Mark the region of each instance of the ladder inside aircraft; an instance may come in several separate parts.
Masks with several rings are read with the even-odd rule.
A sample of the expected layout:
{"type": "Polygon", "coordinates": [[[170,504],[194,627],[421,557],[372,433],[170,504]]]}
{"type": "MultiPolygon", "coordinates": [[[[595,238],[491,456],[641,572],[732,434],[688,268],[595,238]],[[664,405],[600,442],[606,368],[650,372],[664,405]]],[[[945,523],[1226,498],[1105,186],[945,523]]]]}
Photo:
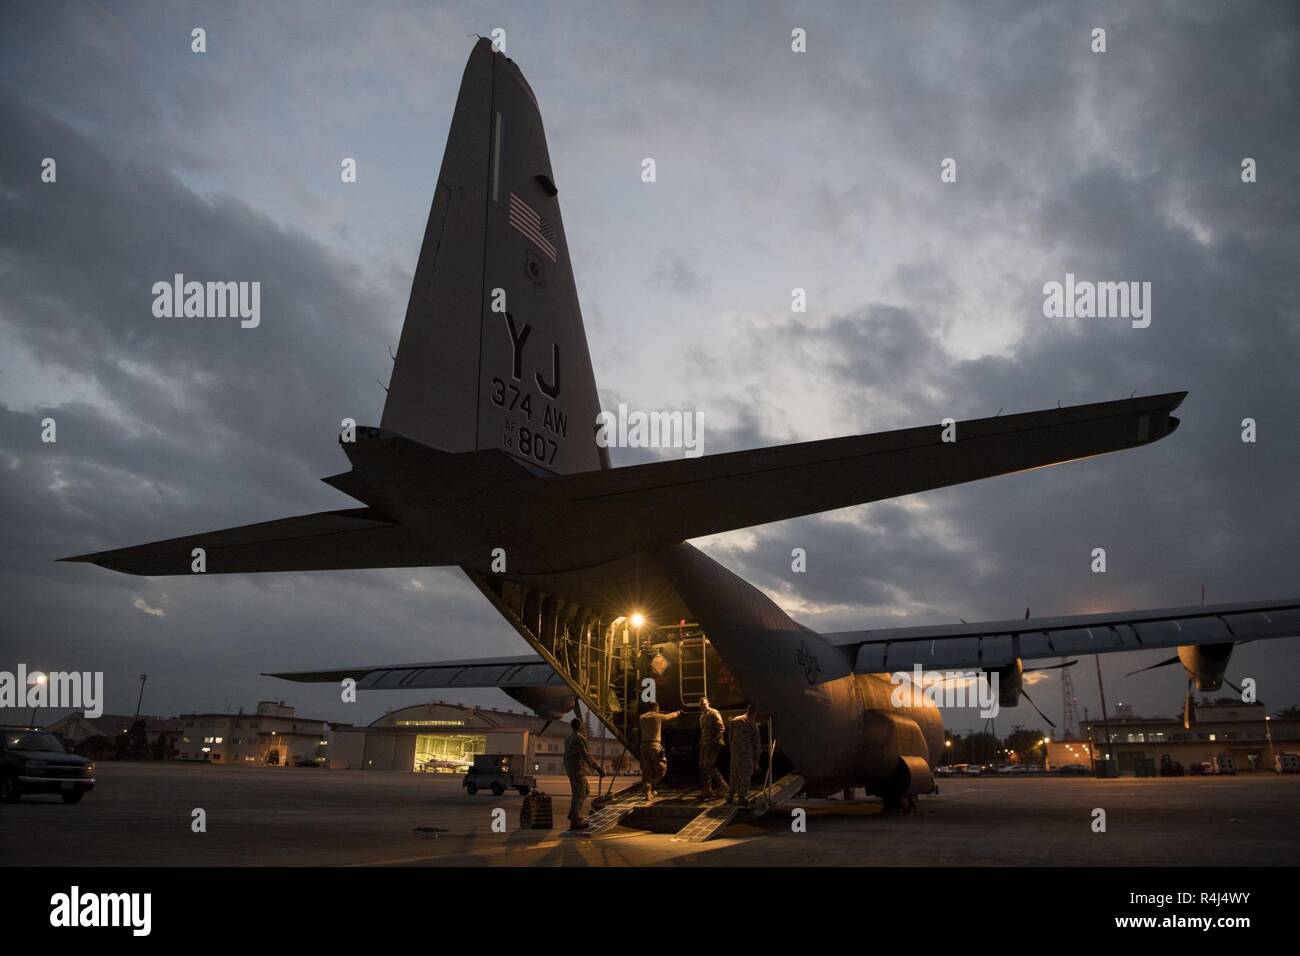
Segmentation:
{"type": "Polygon", "coordinates": [[[697,637],[685,637],[679,644],[679,655],[678,670],[680,699],[683,704],[689,706],[697,705],[702,697],[707,697],[707,660],[706,639],[701,635],[697,637]]]}

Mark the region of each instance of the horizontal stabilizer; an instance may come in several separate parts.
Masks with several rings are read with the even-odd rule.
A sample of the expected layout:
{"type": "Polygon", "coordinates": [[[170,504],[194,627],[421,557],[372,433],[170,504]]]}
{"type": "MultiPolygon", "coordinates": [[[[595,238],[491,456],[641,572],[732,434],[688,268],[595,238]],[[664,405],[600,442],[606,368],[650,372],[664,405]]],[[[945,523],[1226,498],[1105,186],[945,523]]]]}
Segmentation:
{"type": "Polygon", "coordinates": [[[337,683],[349,678],[356,680],[358,689],[517,688],[552,686],[565,686],[564,682],[548,664],[536,655],[442,662],[354,667],[319,671],[276,673],[263,675],[298,682],[337,683]]]}
{"type": "Polygon", "coordinates": [[[518,488],[523,495],[563,500],[577,507],[571,519],[576,533],[644,541],[680,541],[1069,461],[1147,444],[1173,432],[1179,421],[1170,415],[1187,393],[1176,393],[959,422],[948,427],[937,425],[669,461],[561,477],[518,488]]]}
{"type": "Polygon", "coordinates": [[[194,573],[194,549],[204,549],[205,574],[408,567],[435,567],[452,563],[431,550],[406,528],[374,517],[370,509],[360,508],[310,514],[159,541],[142,545],[60,559],[64,561],[85,562],[129,574],[156,576],[194,573]]]}
{"type": "Polygon", "coordinates": [[[1025,660],[1192,645],[1231,644],[1255,640],[1300,636],[1300,600],[1291,599],[1016,620],[833,633],[821,635],[831,644],[849,649],[855,656],[857,673],[906,672],[918,664],[924,669],[986,669],[1003,667],[1019,657],[1025,660]]]}

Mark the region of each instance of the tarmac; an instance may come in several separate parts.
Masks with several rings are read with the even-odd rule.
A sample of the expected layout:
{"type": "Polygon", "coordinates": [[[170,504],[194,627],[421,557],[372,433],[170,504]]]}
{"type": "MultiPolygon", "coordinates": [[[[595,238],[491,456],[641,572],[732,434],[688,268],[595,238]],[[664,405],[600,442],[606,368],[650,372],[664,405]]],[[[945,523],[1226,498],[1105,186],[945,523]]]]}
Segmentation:
{"type": "Polygon", "coordinates": [[[569,787],[563,777],[542,777],[538,786],[553,797],[556,830],[519,830],[520,795],[465,794],[458,775],[106,761],[98,763],[96,789],[77,805],[64,805],[57,796],[27,796],[18,804],[0,804],[0,864],[23,866],[74,865],[433,866],[659,865],[696,866],[1073,866],[1300,865],[1300,777],[1259,774],[1226,777],[1143,778],[1031,777],[942,780],[940,793],[922,798],[917,814],[883,815],[879,801],[794,800],[761,820],[731,826],[711,842],[695,843],[622,827],[600,836],[563,834],[569,787]],[[496,808],[505,810],[506,833],[493,831],[496,808]],[[806,832],[795,832],[795,809],[806,810],[806,832]],[[195,809],[203,809],[207,832],[194,832],[195,809]],[[1097,809],[1104,811],[1105,833],[1094,830],[1097,809]]]}

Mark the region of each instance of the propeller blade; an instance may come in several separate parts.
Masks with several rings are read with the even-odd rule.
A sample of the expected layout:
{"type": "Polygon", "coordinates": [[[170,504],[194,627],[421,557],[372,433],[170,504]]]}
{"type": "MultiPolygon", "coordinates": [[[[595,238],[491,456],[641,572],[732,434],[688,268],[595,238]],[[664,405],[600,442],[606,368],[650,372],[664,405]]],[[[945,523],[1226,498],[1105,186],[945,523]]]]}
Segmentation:
{"type": "Polygon", "coordinates": [[[1073,666],[1079,662],[1076,660],[1060,663],[1053,665],[1047,665],[1039,667],[1029,668],[1024,669],[1024,673],[1057,669],[1073,666]]]}
{"type": "Polygon", "coordinates": [[[1223,679],[1224,683],[1225,683],[1239,694],[1244,696],[1244,691],[1237,685],[1224,677],[1223,679]]]}
{"type": "Polygon", "coordinates": [[[1192,690],[1193,682],[1189,677],[1186,691],[1183,723],[1184,729],[1190,730],[1195,718],[1192,690]]]}
{"type": "Polygon", "coordinates": [[[1050,726],[1055,730],[1056,726],[1054,722],[1044,714],[1032,700],[1025,690],[1022,687],[1021,691],[1021,695],[1050,726]]]}
{"type": "Polygon", "coordinates": [[[1125,675],[1126,677],[1135,675],[1147,671],[1179,663],[1181,658],[1175,656],[1152,665],[1138,669],[1125,675]]]}

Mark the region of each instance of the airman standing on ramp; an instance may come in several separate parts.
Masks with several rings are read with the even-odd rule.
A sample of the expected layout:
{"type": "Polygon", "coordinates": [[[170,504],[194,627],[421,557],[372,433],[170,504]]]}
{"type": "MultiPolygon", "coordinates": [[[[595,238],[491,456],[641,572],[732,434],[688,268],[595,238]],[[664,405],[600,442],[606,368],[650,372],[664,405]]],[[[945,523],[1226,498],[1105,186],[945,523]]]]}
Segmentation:
{"type": "Polygon", "coordinates": [[[720,712],[712,708],[707,697],[700,697],[700,724],[699,760],[702,794],[706,799],[725,794],[727,790],[726,782],[716,768],[717,759],[725,741],[725,726],[720,712]]]}
{"type": "Polygon", "coordinates": [[[568,815],[571,830],[579,830],[586,829],[588,825],[581,815],[582,806],[589,793],[586,774],[589,769],[603,779],[604,771],[590,756],[586,739],[582,733],[582,722],[575,717],[571,722],[572,731],[565,743],[563,758],[563,763],[571,788],[571,802],[568,815]]]}
{"type": "Polygon", "coordinates": [[[751,703],[744,713],[732,719],[730,726],[730,768],[727,804],[738,801],[741,806],[749,805],[749,791],[759,751],[760,743],[755,707],[751,703]]]}
{"type": "Polygon", "coordinates": [[[667,758],[662,743],[662,724],[680,717],[681,711],[676,711],[666,714],[660,713],[658,703],[651,701],[639,718],[640,740],[639,755],[647,802],[655,798],[654,787],[665,777],[667,770],[667,758]]]}

